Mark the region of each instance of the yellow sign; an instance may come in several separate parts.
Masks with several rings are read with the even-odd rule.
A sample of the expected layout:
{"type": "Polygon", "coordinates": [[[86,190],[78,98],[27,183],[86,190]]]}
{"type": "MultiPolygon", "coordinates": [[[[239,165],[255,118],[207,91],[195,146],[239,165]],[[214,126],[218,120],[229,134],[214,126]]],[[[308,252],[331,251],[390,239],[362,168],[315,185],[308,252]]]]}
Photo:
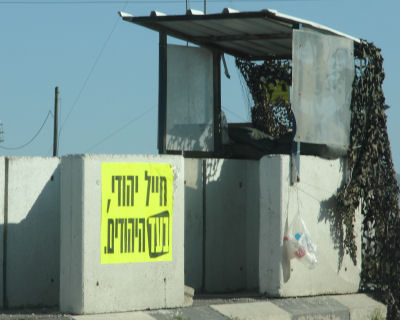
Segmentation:
{"type": "MultiPolygon", "coordinates": [[[[275,86],[273,83],[269,83],[268,86],[269,91],[265,89],[265,91],[270,103],[278,105],[279,104],[283,102],[281,101],[288,103],[290,102],[290,94],[289,87],[285,81],[281,80],[277,80],[276,82],[275,80],[275,86]]],[[[265,87],[265,83],[264,82],[264,87],[265,87]]]]}
{"type": "Polygon", "coordinates": [[[173,197],[173,171],[171,165],[155,163],[102,163],[102,187],[101,240],[101,264],[164,261],[172,261],[172,219],[173,197]]]}

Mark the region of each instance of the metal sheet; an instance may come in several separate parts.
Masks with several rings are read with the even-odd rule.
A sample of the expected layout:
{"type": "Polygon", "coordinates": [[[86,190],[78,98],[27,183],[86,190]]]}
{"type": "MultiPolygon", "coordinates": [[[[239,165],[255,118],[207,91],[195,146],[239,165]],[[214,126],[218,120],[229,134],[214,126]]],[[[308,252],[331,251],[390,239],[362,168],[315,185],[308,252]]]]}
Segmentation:
{"type": "Polygon", "coordinates": [[[214,145],[213,134],[214,130],[213,113],[213,56],[210,51],[202,48],[191,47],[172,45],[167,45],[167,108],[166,149],[173,151],[213,151],[214,145]]]}
{"type": "Polygon", "coordinates": [[[353,41],[342,37],[323,35],[317,32],[302,30],[293,30],[293,62],[292,79],[293,83],[292,108],[296,121],[296,133],[295,140],[298,141],[319,144],[326,144],[334,147],[346,149],[349,144],[351,112],[350,108],[352,88],[354,77],[354,48],[353,41]]]}
{"type": "Polygon", "coordinates": [[[225,10],[220,14],[198,15],[152,16],[148,17],[134,17],[130,14],[120,13],[121,17],[126,21],[129,21],[160,32],[166,32],[168,35],[203,46],[215,49],[219,51],[243,58],[256,59],[264,59],[272,56],[287,57],[291,57],[292,45],[292,29],[301,25],[327,34],[338,35],[356,42],[360,40],[355,38],[310,21],[305,20],[282,14],[274,10],[265,10],[254,12],[243,12],[225,13],[229,11],[225,10]],[[257,41],[261,47],[266,48],[260,52],[258,48],[252,46],[256,36],[260,38],[257,41]],[[286,37],[289,41],[282,47],[282,41],[276,41],[277,36],[286,37]],[[218,38],[225,35],[234,36],[234,39],[224,38],[218,38]]]}

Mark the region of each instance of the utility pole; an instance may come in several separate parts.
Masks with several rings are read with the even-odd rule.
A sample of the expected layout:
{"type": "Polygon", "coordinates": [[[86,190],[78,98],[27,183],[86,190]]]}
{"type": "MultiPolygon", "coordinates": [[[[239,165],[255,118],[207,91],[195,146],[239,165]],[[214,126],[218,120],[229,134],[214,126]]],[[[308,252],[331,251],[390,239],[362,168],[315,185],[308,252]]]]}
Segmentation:
{"type": "Polygon", "coordinates": [[[207,0],[204,0],[204,15],[208,14],[207,13],[207,0]]]}
{"type": "Polygon", "coordinates": [[[58,87],[55,87],[55,93],[54,112],[54,127],[53,146],[53,156],[56,157],[58,153],[58,99],[59,91],[58,87]]]}
{"type": "Polygon", "coordinates": [[[0,143],[4,141],[3,136],[4,131],[3,130],[3,125],[1,121],[0,122],[0,143]]]}

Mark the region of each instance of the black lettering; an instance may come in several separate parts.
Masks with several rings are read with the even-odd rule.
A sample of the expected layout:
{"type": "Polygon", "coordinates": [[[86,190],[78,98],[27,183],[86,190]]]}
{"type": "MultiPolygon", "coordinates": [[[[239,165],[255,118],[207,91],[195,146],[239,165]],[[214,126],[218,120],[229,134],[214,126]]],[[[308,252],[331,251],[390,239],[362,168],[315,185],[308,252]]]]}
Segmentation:
{"type": "Polygon", "coordinates": [[[108,219],[107,237],[107,253],[114,253],[114,220],[112,219],[108,219]]]}
{"type": "Polygon", "coordinates": [[[142,226],[142,233],[143,231],[141,238],[140,236],[141,245],[139,241],[139,247],[143,249],[142,251],[140,249],[140,252],[144,252],[146,251],[146,248],[145,243],[146,243],[145,239],[145,235],[146,223],[144,218],[140,218],[142,219],[139,219],[139,222],[142,226]]]}
{"type": "Polygon", "coordinates": [[[130,181],[130,186],[128,186],[127,190],[127,200],[128,206],[134,206],[134,176],[129,176],[128,175],[127,180],[130,181]]]}
{"type": "Polygon", "coordinates": [[[167,204],[167,182],[165,177],[160,177],[160,206],[166,206],[167,204]],[[162,200],[164,200],[164,204],[163,202],[162,200]]]}
{"type": "Polygon", "coordinates": [[[126,178],[127,177],[123,176],[123,183],[122,192],[123,206],[125,206],[126,195],[124,194],[126,194],[125,190],[126,192],[126,178]]]}
{"type": "Polygon", "coordinates": [[[123,243],[124,237],[124,219],[120,218],[119,220],[118,218],[118,221],[121,226],[120,244],[120,253],[124,252],[123,251],[123,247],[124,249],[123,245],[124,241],[123,243]]]}
{"type": "Polygon", "coordinates": [[[169,252],[169,227],[170,219],[168,211],[164,211],[160,213],[147,218],[147,231],[148,249],[150,258],[156,258],[169,252]]]}
{"type": "Polygon", "coordinates": [[[131,224],[132,236],[132,251],[130,252],[134,252],[135,251],[134,248],[135,237],[134,230],[135,230],[134,227],[134,220],[133,218],[129,218],[128,220],[128,224],[129,223],[131,224]]]}
{"type": "Polygon", "coordinates": [[[127,219],[125,219],[124,222],[125,229],[124,230],[124,252],[127,252],[127,219]]]}
{"type": "Polygon", "coordinates": [[[118,206],[121,206],[121,184],[122,176],[116,176],[115,178],[118,182],[118,206]]]}
{"type": "Polygon", "coordinates": [[[145,179],[147,182],[147,187],[146,202],[146,206],[149,206],[150,192],[151,178],[152,177],[148,176],[148,172],[146,170],[145,173],[145,179]]]}

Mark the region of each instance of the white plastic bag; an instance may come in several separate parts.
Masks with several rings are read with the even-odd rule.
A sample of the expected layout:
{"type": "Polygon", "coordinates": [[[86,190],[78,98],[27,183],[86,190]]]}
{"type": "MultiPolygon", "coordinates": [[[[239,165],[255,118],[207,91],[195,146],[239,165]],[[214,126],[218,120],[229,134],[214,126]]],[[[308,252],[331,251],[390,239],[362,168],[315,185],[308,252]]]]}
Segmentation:
{"type": "Polygon", "coordinates": [[[312,241],[311,236],[307,229],[303,219],[299,213],[297,213],[289,228],[288,233],[284,238],[284,242],[285,242],[289,259],[296,258],[307,266],[312,269],[316,266],[318,262],[317,253],[317,248],[314,242],[312,241]]]}

